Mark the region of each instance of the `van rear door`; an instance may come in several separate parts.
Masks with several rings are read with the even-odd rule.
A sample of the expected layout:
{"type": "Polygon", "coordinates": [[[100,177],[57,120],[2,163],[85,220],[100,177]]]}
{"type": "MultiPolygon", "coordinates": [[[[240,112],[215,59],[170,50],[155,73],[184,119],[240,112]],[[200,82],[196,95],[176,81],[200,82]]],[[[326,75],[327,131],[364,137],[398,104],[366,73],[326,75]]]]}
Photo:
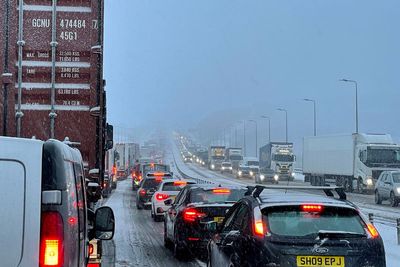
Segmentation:
{"type": "Polygon", "coordinates": [[[32,260],[38,260],[39,256],[41,190],[41,172],[42,142],[32,140],[0,137],[0,183],[2,190],[0,197],[0,213],[2,217],[0,221],[0,257],[2,266],[32,266],[32,260]]]}

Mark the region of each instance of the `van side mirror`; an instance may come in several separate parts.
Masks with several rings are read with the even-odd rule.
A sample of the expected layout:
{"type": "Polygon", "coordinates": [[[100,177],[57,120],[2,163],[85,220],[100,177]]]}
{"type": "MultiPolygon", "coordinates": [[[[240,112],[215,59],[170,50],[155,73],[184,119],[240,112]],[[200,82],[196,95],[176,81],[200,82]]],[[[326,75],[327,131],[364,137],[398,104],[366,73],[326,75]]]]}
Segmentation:
{"type": "Polygon", "coordinates": [[[115,229],[115,220],[113,210],[109,207],[104,206],[96,210],[95,215],[95,222],[94,226],[95,234],[95,238],[102,240],[110,240],[113,238],[115,229]]]}
{"type": "Polygon", "coordinates": [[[105,150],[108,150],[113,148],[113,125],[111,125],[107,123],[106,128],[106,139],[105,150]]]}

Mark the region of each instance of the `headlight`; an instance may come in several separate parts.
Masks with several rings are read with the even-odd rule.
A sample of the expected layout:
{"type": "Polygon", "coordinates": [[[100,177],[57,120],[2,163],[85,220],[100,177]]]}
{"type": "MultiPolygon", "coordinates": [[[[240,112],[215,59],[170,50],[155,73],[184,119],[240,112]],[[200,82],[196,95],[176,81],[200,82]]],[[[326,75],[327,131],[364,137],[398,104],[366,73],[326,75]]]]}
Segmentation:
{"type": "Polygon", "coordinates": [[[370,178],[369,178],[366,180],[367,184],[368,185],[373,185],[373,180],[370,178]]]}
{"type": "Polygon", "coordinates": [[[253,176],[254,175],[253,171],[250,171],[250,176],[253,176]]]}
{"type": "Polygon", "coordinates": [[[279,177],[276,173],[274,176],[274,180],[276,180],[276,182],[279,178],[279,177]]]}
{"type": "Polygon", "coordinates": [[[211,169],[214,169],[215,167],[215,165],[213,163],[211,166],[211,169]]]}
{"type": "Polygon", "coordinates": [[[291,175],[293,178],[295,176],[295,172],[292,172],[291,175]]]}
{"type": "Polygon", "coordinates": [[[265,176],[264,175],[260,175],[260,179],[263,180],[265,179],[265,176]]]}
{"type": "Polygon", "coordinates": [[[222,167],[222,170],[225,170],[225,167],[222,167]]]}
{"type": "Polygon", "coordinates": [[[241,176],[242,175],[242,171],[238,171],[238,175],[241,176]]]}
{"type": "Polygon", "coordinates": [[[228,168],[231,170],[234,168],[230,167],[228,168]]]}

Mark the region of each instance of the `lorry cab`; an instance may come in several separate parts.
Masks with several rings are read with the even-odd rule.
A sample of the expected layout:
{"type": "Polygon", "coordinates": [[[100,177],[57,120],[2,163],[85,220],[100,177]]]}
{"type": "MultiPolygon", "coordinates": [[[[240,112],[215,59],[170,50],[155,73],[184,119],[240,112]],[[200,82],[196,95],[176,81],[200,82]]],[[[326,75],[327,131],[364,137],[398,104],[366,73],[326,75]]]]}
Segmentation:
{"type": "Polygon", "coordinates": [[[0,209],[1,214],[6,215],[7,220],[1,220],[2,238],[0,239],[2,266],[86,266],[88,259],[88,245],[89,239],[96,237],[100,239],[111,239],[114,232],[114,217],[111,209],[107,207],[100,208],[94,215],[94,228],[90,230],[87,210],[84,172],[81,154],[78,150],[70,147],[60,141],[50,140],[45,142],[37,140],[17,138],[0,137],[0,181],[4,189],[1,196],[2,202],[0,209]],[[95,221],[103,221],[104,225],[102,229],[97,226],[95,221]]]}

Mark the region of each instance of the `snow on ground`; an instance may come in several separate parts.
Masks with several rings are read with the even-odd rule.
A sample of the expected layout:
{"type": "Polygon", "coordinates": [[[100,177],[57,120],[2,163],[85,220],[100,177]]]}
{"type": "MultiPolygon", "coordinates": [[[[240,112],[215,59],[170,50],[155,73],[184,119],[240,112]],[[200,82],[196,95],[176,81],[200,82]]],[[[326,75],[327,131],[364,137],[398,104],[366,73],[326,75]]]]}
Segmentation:
{"type": "Polygon", "coordinates": [[[397,240],[396,228],[394,227],[378,223],[375,224],[375,225],[384,241],[385,246],[386,258],[387,267],[396,267],[400,266],[400,245],[398,245],[397,240]]]}

